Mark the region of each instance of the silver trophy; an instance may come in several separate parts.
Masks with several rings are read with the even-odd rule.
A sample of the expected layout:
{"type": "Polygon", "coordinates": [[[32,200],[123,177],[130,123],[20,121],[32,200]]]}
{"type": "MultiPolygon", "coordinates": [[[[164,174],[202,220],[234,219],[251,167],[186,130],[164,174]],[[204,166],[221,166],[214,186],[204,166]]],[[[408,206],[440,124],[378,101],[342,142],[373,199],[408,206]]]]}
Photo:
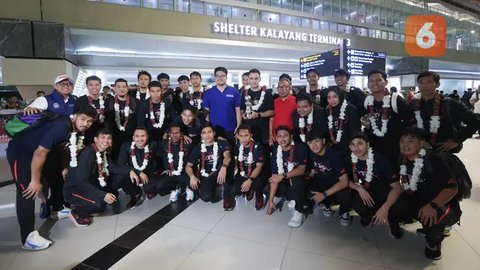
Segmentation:
{"type": "Polygon", "coordinates": [[[248,95],[246,95],[245,98],[245,103],[246,109],[245,113],[247,118],[250,119],[252,116],[252,111],[253,113],[252,106],[251,97],[248,95]]]}

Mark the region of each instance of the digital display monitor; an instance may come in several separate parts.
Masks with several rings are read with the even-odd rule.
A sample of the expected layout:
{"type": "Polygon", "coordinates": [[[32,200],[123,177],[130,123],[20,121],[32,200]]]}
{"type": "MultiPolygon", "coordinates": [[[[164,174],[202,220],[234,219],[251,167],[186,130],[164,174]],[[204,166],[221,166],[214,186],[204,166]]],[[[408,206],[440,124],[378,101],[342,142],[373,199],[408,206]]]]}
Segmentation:
{"type": "Polygon", "coordinates": [[[383,52],[377,52],[357,49],[345,48],[343,56],[343,61],[344,69],[348,71],[352,76],[364,76],[368,75],[369,71],[376,69],[376,70],[380,70],[385,71],[386,65],[386,54],[383,52]]]}
{"type": "Polygon", "coordinates": [[[325,52],[300,58],[300,79],[306,79],[306,72],[310,69],[314,68],[321,76],[328,76],[333,75],[336,70],[340,68],[340,52],[339,48],[334,50],[325,52]]]}

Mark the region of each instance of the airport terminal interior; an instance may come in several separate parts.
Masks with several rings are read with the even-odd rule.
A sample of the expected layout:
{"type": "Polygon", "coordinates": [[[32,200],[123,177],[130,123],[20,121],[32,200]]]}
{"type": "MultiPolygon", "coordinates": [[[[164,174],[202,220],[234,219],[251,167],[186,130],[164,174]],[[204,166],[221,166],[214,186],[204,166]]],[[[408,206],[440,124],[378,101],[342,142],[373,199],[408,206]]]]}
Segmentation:
{"type": "MultiPolygon", "coordinates": [[[[351,75],[347,86],[359,88],[366,96],[370,94],[368,73],[372,70],[383,70],[388,76],[387,90],[394,88],[407,99],[408,94],[421,98],[417,76],[427,70],[441,76],[437,91],[446,99],[456,99],[466,107],[470,106],[470,96],[480,94],[480,0],[161,0],[0,0],[0,270],[29,269],[276,269],[480,269],[480,169],[480,135],[478,131],[464,141],[462,150],[455,154],[464,164],[472,181],[471,197],[461,200],[462,219],[453,225],[441,244],[441,259],[433,260],[424,256],[425,238],[419,234],[420,222],[400,225],[406,231],[401,239],[393,239],[388,225],[362,226],[358,215],[351,209],[351,225],[342,227],[337,204],[332,207],[334,214],[326,218],[323,204],[315,205],[299,228],[290,226],[292,216],[297,214],[289,198],[276,197],[277,209],[271,216],[266,214],[266,207],[256,210],[256,200],[241,194],[234,197],[235,207],[226,211],[223,202],[205,202],[197,195],[187,202],[184,188],[176,201],[171,203],[170,194],[148,198],[145,191],[142,204],[130,209],[130,196],[120,189],[115,203],[107,206],[104,212],[94,216],[92,225],[78,228],[70,218],[61,219],[41,218],[41,199],[35,199],[35,228],[41,236],[53,242],[49,249],[32,251],[23,249],[16,205],[18,190],[7,156],[7,147],[12,138],[5,131],[7,122],[35,100],[39,91],[50,94],[54,86],[68,79],[72,94],[79,97],[89,94],[85,80],[93,75],[101,81],[101,86],[114,90],[117,78],[125,79],[131,92],[140,89],[139,71],[146,70],[156,81],[159,74],[168,74],[172,90],[181,86],[176,78],[197,71],[201,76],[203,89],[216,87],[216,66],[228,69],[226,84],[239,89],[246,86],[242,75],[252,69],[260,70],[260,85],[280,95],[280,77],[287,73],[293,94],[309,91],[307,76],[313,69],[318,75],[318,87],[326,91],[337,84],[335,74],[340,68],[351,75]],[[446,24],[444,39],[437,39],[445,51],[439,56],[413,55],[407,51],[409,20],[414,15],[441,16],[446,24]],[[16,97],[17,105],[10,109],[11,97],[16,97]]],[[[480,101],[468,109],[480,122],[480,101]]],[[[223,190],[219,185],[215,196],[221,198],[223,190]]]]}

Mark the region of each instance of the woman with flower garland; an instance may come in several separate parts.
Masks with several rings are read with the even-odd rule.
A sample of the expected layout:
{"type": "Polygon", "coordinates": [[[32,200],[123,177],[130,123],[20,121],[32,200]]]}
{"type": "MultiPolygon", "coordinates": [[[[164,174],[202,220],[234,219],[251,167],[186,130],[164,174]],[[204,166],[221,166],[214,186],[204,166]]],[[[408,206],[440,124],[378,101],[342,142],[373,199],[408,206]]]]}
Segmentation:
{"type": "Polygon", "coordinates": [[[267,214],[270,215],[276,210],[276,206],[274,202],[274,197],[279,196],[284,197],[290,188],[295,202],[295,211],[293,216],[288,224],[291,227],[300,227],[305,219],[304,210],[304,204],[306,200],[305,189],[305,181],[302,176],[304,175],[307,161],[308,151],[307,147],[302,143],[295,144],[293,141],[293,135],[291,129],[287,126],[281,125],[276,128],[275,132],[277,145],[273,147],[271,167],[272,175],[269,180],[268,193],[267,214]]]}
{"type": "Polygon", "coordinates": [[[417,77],[417,81],[420,92],[420,99],[414,99],[410,104],[414,112],[416,123],[418,127],[426,131],[427,141],[434,151],[444,152],[457,153],[463,148],[462,143],[473,135],[478,129],[479,125],[474,114],[463,105],[451,99],[446,99],[435,90],[440,86],[440,77],[436,72],[427,71],[420,73],[417,77]]]}
{"type": "Polygon", "coordinates": [[[361,125],[356,107],[352,105],[345,99],[342,91],[337,87],[332,87],[328,89],[327,100],[328,104],[326,110],[327,121],[330,140],[334,149],[342,153],[346,157],[350,151],[348,147],[348,139],[353,132],[361,130],[361,125]]]}
{"type": "Polygon", "coordinates": [[[69,169],[64,187],[64,192],[65,200],[71,204],[71,213],[69,217],[77,227],[84,227],[93,223],[93,214],[102,213],[108,204],[112,204],[117,200],[117,196],[110,190],[116,190],[132,184],[129,179],[122,183],[118,182],[114,183],[109,179],[110,173],[127,174],[131,171],[128,167],[115,165],[111,160],[108,154],[108,150],[112,144],[112,132],[106,129],[101,129],[94,138],[94,143],[88,146],[79,154],[77,166],[69,169]]]}
{"type": "Polygon", "coordinates": [[[457,181],[449,168],[449,166],[441,155],[434,153],[428,153],[422,148],[425,143],[425,134],[423,130],[416,127],[408,127],[403,131],[400,141],[400,148],[403,160],[400,169],[400,182],[408,200],[410,214],[412,219],[416,219],[422,224],[424,231],[427,244],[424,252],[426,257],[430,259],[437,260],[441,258],[441,245],[444,238],[444,234],[445,228],[453,225],[459,221],[461,214],[459,203],[456,197],[458,190],[457,181]]]}
{"type": "Polygon", "coordinates": [[[349,186],[353,193],[353,208],[361,218],[360,222],[362,226],[388,224],[389,226],[391,235],[396,239],[402,238],[404,233],[400,227],[398,222],[405,221],[408,217],[407,203],[404,198],[399,196],[402,194],[402,189],[398,181],[398,176],[394,173],[394,169],[389,161],[385,156],[371,148],[369,142],[368,137],[362,132],[355,132],[350,139],[349,147],[352,152],[348,168],[351,168],[350,175],[352,180],[349,186]]]}
{"type": "Polygon", "coordinates": [[[218,140],[215,139],[215,131],[211,125],[207,125],[202,128],[201,133],[202,142],[194,147],[188,161],[185,170],[190,179],[190,188],[195,191],[199,190],[200,198],[204,201],[216,202],[215,196],[216,184],[224,185],[223,204],[225,211],[231,211],[235,206],[235,199],[230,192],[230,187],[233,173],[230,165],[231,157],[230,147],[226,141],[222,139],[218,140]],[[198,166],[197,175],[196,175],[193,168],[198,166]]]}
{"type": "MultiPolygon", "coordinates": [[[[157,142],[153,141],[149,141],[149,137],[148,130],[144,127],[137,127],[134,131],[131,142],[126,142],[121,145],[117,164],[131,169],[128,174],[112,174],[112,181],[123,182],[127,182],[125,192],[131,196],[131,201],[127,204],[127,208],[131,209],[136,207],[144,201],[141,198],[142,190],[139,186],[143,185],[144,189],[147,194],[147,198],[150,199],[154,197],[150,188],[151,184],[159,174],[157,158],[158,148],[157,142]],[[128,184],[129,181],[133,184],[128,184]]],[[[165,194],[169,192],[168,188],[164,193],[165,194]]]]}
{"type": "Polygon", "coordinates": [[[234,194],[246,193],[248,201],[252,199],[254,192],[256,199],[255,206],[256,210],[261,210],[264,206],[263,189],[265,185],[267,177],[265,167],[264,169],[265,158],[265,154],[261,143],[254,141],[252,132],[249,126],[245,124],[241,124],[237,130],[237,137],[239,142],[235,148],[234,154],[235,158],[235,166],[238,170],[238,172],[235,176],[235,182],[232,186],[234,194]]]}
{"type": "Polygon", "coordinates": [[[200,142],[201,138],[202,122],[196,115],[194,111],[190,108],[185,108],[175,122],[181,125],[183,135],[185,142],[188,146],[191,149],[200,142]]]}
{"type": "Polygon", "coordinates": [[[376,151],[386,156],[390,161],[394,167],[398,167],[398,157],[400,152],[398,143],[400,138],[401,131],[407,126],[414,124],[414,118],[413,111],[408,105],[406,101],[397,93],[389,93],[386,86],[388,84],[387,75],[384,71],[376,70],[371,70],[368,75],[368,84],[371,94],[366,97],[364,105],[367,112],[366,116],[362,118],[366,127],[365,132],[369,138],[371,147],[376,151]]]}
{"type": "Polygon", "coordinates": [[[314,109],[314,105],[313,100],[310,94],[304,93],[299,93],[296,97],[297,108],[292,114],[293,125],[294,135],[294,140],[297,142],[302,142],[306,143],[306,137],[307,133],[311,131],[313,127],[316,127],[322,134],[328,131],[327,124],[325,115],[323,109],[314,109]]]}
{"type": "Polygon", "coordinates": [[[332,148],[327,146],[326,141],[326,133],[319,128],[315,128],[307,134],[306,140],[310,150],[309,153],[310,171],[306,174],[312,178],[308,183],[308,189],[311,193],[310,199],[317,204],[324,203],[323,215],[330,218],[333,214],[331,207],[334,198],[340,205],[339,215],[340,217],[340,222],[342,226],[349,226],[351,223],[351,218],[349,214],[351,207],[351,195],[348,187],[349,181],[342,155],[337,151],[332,148]]]}
{"type": "Polygon", "coordinates": [[[118,158],[118,155],[120,147],[124,142],[130,141],[133,134],[133,130],[137,125],[137,111],[140,105],[140,101],[128,95],[128,82],[124,79],[120,78],[115,81],[114,88],[115,86],[115,96],[107,100],[105,107],[106,111],[106,125],[112,132],[115,140],[112,146],[112,150],[111,154],[114,159],[118,158]]]}
{"type": "Polygon", "coordinates": [[[163,98],[161,87],[161,83],[157,81],[153,81],[148,84],[149,92],[149,98],[143,102],[142,106],[139,108],[137,120],[138,126],[145,126],[149,132],[149,141],[161,141],[168,127],[174,118],[176,117],[175,110],[171,101],[163,98]]]}
{"type": "Polygon", "coordinates": [[[154,183],[156,192],[171,191],[169,201],[175,203],[178,199],[182,189],[186,189],[186,200],[191,202],[194,198],[194,192],[189,187],[189,178],[185,171],[185,165],[188,158],[189,151],[184,139],[181,125],[177,123],[172,123],[169,128],[168,139],[163,140],[160,144],[159,150],[161,161],[161,178],[156,180],[158,183],[154,183]]]}

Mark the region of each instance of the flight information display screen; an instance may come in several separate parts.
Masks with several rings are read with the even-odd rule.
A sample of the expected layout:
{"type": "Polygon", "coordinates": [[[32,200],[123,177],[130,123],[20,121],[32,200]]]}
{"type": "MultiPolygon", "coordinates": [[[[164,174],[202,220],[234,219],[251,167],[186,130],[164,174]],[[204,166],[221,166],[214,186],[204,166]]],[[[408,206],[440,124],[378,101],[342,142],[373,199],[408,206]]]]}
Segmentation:
{"type": "Polygon", "coordinates": [[[300,58],[300,79],[306,79],[306,72],[310,69],[314,68],[321,76],[328,76],[333,75],[336,70],[340,68],[340,52],[339,48],[334,50],[325,52],[300,58]]]}
{"type": "Polygon", "coordinates": [[[343,54],[343,60],[344,68],[353,76],[364,76],[368,75],[369,71],[376,69],[376,70],[380,70],[385,71],[386,65],[386,54],[382,52],[378,52],[363,50],[354,49],[346,48],[343,54]]]}

